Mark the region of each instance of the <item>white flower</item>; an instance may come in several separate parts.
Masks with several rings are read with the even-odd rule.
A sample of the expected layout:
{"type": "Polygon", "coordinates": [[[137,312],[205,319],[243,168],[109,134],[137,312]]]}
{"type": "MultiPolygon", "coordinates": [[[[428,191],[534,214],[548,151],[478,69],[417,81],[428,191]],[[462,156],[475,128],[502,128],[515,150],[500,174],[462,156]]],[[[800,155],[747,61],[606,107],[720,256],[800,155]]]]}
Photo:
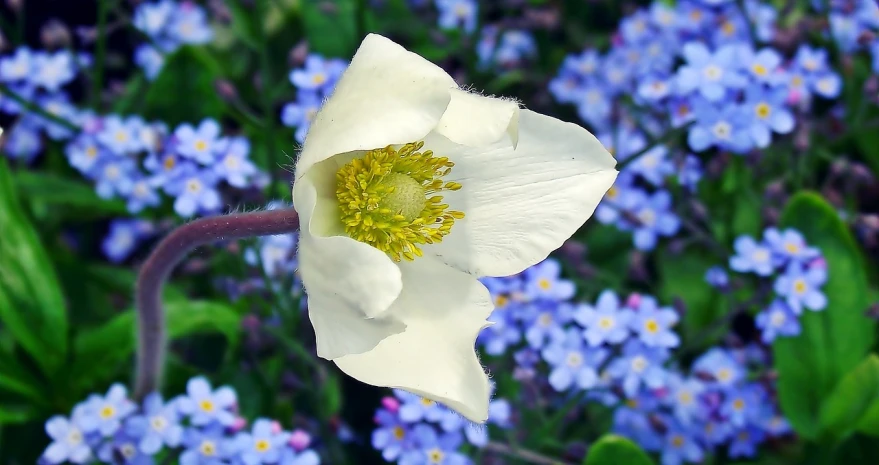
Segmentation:
{"type": "Polygon", "coordinates": [[[615,160],[584,128],[519,108],[516,102],[472,94],[460,89],[444,70],[380,35],[368,35],[332,95],[315,117],[297,163],[293,195],[301,226],[299,254],[301,276],[309,296],[309,316],[316,332],[318,356],[332,360],[347,374],[367,384],[400,388],[445,404],[475,422],[486,421],[489,400],[489,382],[474,350],[475,339],[493,308],[490,294],[477,277],[513,275],[544,259],[574,233],[591,214],[616,177],[615,160]]]}

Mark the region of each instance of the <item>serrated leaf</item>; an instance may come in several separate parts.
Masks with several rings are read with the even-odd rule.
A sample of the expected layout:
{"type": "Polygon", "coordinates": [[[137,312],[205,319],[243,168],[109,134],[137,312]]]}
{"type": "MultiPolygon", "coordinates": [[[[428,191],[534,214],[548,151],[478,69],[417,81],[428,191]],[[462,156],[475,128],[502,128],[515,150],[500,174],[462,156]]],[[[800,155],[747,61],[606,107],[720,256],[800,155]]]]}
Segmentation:
{"type": "Polygon", "coordinates": [[[64,298],[56,275],[48,255],[42,245],[34,227],[21,209],[8,166],[5,159],[0,159],[0,225],[2,232],[0,239],[0,323],[10,333],[18,344],[32,356],[46,375],[51,377],[64,362],[67,354],[68,324],[64,298]]]}
{"type": "Polygon", "coordinates": [[[779,338],[773,343],[774,360],[778,373],[778,394],[783,413],[797,432],[806,438],[815,439],[819,434],[819,411],[823,402],[842,378],[863,360],[872,345],[875,332],[875,322],[864,315],[868,305],[868,287],[863,258],[853,237],[834,209],[820,195],[810,192],[802,192],[791,198],[782,215],[780,227],[791,227],[800,231],[810,245],[819,248],[827,262],[828,280],[823,289],[828,299],[828,308],[819,312],[806,311],[801,317],[802,332],[799,336],[779,338]]]}
{"type": "Polygon", "coordinates": [[[650,458],[640,447],[630,440],[620,436],[610,434],[602,437],[592,445],[584,462],[584,465],[653,465],[653,462],[650,458]]]}

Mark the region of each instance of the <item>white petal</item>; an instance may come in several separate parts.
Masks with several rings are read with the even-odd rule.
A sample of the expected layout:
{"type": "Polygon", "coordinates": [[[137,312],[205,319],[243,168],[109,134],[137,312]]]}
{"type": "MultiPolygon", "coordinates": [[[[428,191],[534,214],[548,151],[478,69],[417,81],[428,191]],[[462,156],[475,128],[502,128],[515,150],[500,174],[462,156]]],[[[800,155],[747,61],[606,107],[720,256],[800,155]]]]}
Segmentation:
{"type": "Polygon", "coordinates": [[[449,90],[457,87],[453,79],[439,67],[384,37],[370,33],[364,40],[337,85],[332,96],[327,100],[311,124],[296,169],[297,180],[313,165],[334,155],[357,150],[367,150],[420,140],[437,125],[450,100],[449,90]]]}
{"type": "Polygon", "coordinates": [[[495,143],[505,135],[509,135],[515,148],[518,142],[518,128],[519,106],[515,101],[488,97],[454,88],[451,92],[451,100],[446,111],[435,130],[455,143],[472,147],[480,147],[495,143]]]}
{"type": "Polygon", "coordinates": [[[545,259],[549,253],[561,246],[591,215],[616,178],[615,160],[594,136],[581,127],[527,110],[521,110],[519,118],[519,145],[514,150],[506,138],[481,150],[460,146],[433,132],[425,140],[425,147],[434,151],[437,156],[446,156],[456,164],[445,180],[460,182],[464,188],[455,192],[444,192],[445,200],[452,208],[465,213],[465,218],[456,222],[450,233],[440,244],[424,247],[425,253],[432,253],[451,266],[478,276],[508,276],[519,272],[545,259]]]}
{"type": "Polygon", "coordinates": [[[320,174],[324,167],[320,164],[294,185],[294,202],[300,215],[301,224],[299,248],[299,268],[309,300],[309,316],[315,331],[319,356],[329,359],[369,350],[385,337],[403,330],[402,324],[389,318],[366,319],[378,316],[390,307],[402,290],[401,272],[386,254],[370,246],[343,235],[326,235],[341,227],[333,222],[333,217],[338,223],[336,200],[325,191],[328,187],[325,178],[314,184],[311,178],[320,174]]]}
{"type": "Polygon", "coordinates": [[[364,383],[403,389],[447,405],[472,421],[483,422],[487,419],[490,391],[488,379],[475,353],[475,339],[480,330],[487,326],[486,319],[492,310],[491,298],[487,289],[472,276],[446,266],[429,256],[400,264],[403,275],[403,291],[389,312],[406,324],[406,331],[383,340],[371,351],[357,355],[351,355],[334,360],[341,370],[364,383]]]}

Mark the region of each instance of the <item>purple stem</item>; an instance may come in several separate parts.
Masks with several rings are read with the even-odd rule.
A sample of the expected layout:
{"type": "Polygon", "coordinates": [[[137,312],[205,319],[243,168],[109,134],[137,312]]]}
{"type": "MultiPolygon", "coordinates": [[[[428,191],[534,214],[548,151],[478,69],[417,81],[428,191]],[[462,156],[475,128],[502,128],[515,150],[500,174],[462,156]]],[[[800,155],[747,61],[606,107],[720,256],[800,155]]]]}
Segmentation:
{"type": "Polygon", "coordinates": [[[289,233],[297,231],[299,227],[299,217],[293,209],[280,209],[202,218],[179,227],[166,236],[153,251],[140,270],[135,289],[135,299],[138,316],[138,346],[136,377],[134,392],[135,398],[139,400],[148,394],[157,390],[160,384],[166,350],[165,317],[161,302],[162,287],[173,269],[193,250],[197,247],[219,241],[289,233]]]}

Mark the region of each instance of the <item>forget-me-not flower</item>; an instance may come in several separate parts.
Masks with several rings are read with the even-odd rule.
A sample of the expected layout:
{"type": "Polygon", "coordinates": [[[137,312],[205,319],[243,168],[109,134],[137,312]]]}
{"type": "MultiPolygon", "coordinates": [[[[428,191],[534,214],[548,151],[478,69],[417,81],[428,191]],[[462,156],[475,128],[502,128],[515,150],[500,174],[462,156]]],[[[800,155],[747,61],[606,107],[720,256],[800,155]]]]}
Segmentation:
{"type": "Polygon", "coordinates": [[[613,379],[621,380],[623,389],[627,396],[631,397],[635,396],[642,385],[652,388],[658,388],[665,384],[666,373],[661,364],[669,357],[667,349],[659,347],[648,347],[636,339],[631,339],[624,345],[622,355],[611,362],[608,368],[608,372],[613,379]]]}
{"type": "Polygon", "coordinates": [[[744,105],[747,111],[751,116],[751,123],[748,129],[749,134],[756,147],[764,148],[770,145],[772,132],[780,134],[788,134],[793,130],[795,123],[794,115],[785,105],[787,97],[787,91],[783,89],[769,90],[760,85],[752,85],[747,88],[744,105]]]}
{"type": "Polygon", "coordinates": [[[671,328],[678,322],[679,318],[676,312],[668,307],[659,307],[656,299],[650,296],[645,296],[640,299],[640,303],[631,322],[631,328],[638,334],[641,341],[647,346],[672,348],[680,345],[680,338],[671,328]]]}
{"type": "Polygon", "coordinates": [[[734,245],[736,255],[730,258],[729,263],[730,268],[740,273],[753,272],[760,276],[769,276],[775,269],[778,264],[778,260],[773,254],[772,248],[763,243],[759,243],[749,236],[740,236],[735,240],[734,245]]]}
{"type": "Polygon", "coordinates": [[[145,454],[152,455],[158,452],[164,446],[175,448],[181,443],[183,436],[183,428],[180,424],[180,416],[175,405],[171,402],[165,404],[160,394],[151,392],[144,400],[142,413],[129,419],[126,423],[125,428],[130,435],[140,438],[138,445],[139,450],[145,454]]]}
{"type": "Polygon", "coordinates": [[[797,316],[790,308],[788,304],[782,300],[774,300],[768,307],[756,316],[755,323],[757,327],[761,330],[761,338],[766,343],[771,343],[777,336],[795,336],[799,334],[801,329],[797,316]]]}
{"type": "Polygon", "coordinates": [[[612,290],[608,289],[601,292],[594,306],[585,305],[574,314],[574,318],[584,329],[583,336],[590,346],[596,347],[604,343],[619,344],[626,340],[629,335],[629,325],[634,315],[629,309],[620,306],[619,296],[612,290]]]}
{"type": "Polygon", "coordinates": [[[226,465],[229,457],[234,450],[234,445],[225,437],[222,427],[215,423],[205,428],[189,428],[184,432],[183,441],[184,451],[180,454],[179,465],[226,465]]]}
{"type": "Polygon", "coordinates": [[[677,89],[683,94],[697,92],[706,99],[712,102],[721,101],[727,94],[727,89],[736,89],[742,87],[745,81],[737,69],[738,48],[731,46],[723,46],[712,53],[703,42],[687,42],[683,47],[682,52],[687,63],[678,69],[676,77],[677,89]]]}
{"type": "Polygon", "coordinates": [[[175,179],[170,180],[165,186],[165,191],[175,197],[174,210],[183,217],[189,217],[197,213],[213,213],[221,208],[221,198],[216,186],[218,181],[216,175],[208,169],[199,169],[187,164],[175,179]]]}
{"type": "Polygon", "coordinates": [[[59,464],[65,462],[80,464],[88,463],[92,458],[92,451],[87,442],[87,432],[96,429],[96,421],[84,412],[86,406],[80,405],[75,408],[69,419],[62,416],[54,416],[47,421],[45,425],[46,432],[52,441],[43,453],[42,459],[51,464],[59,464]]]}
{"type": "Polygon", "coordinates": [[[209,165],[214,162],[217,152],[220,147],[220,134],[221,128],[217,121],[210,119],[204,119],[196,129],[191,124],[182,124],[175,130],[174,134],[177,150],[181,156],[194,160],[202,164],[209,165]]]}
{"type": "Polygon", "coordinates": [[[579,332],[572,328],[567,331],[563,340],[553,342],[542,350],[542,356],[552,367],[548,380],[551,386],[557,391],[562,392],[574,387],[583,390],[590,389],[598,383],[598,368],[608,356],[607,349],[587,347],[579,332]]]}
{"type": "Polygon", "coordinates": [[[251,177],[258,173],[258,169],[248,158],[250,150],[250,143],[246,138],[240,137],[228,137],[220,140],[217,149],[218,157],[217,161],[213,166],[214,173],[221,179],[224,180],[234,187],[243,188],[247,187],[250,181],[251,177]]]}
{"type": "Polygon", "coordinates": [[[801,263],[791,262],[783,274],[778,277],[774,285],[774,289],[777,294],[785,298],[792,311],[799,316],[804,307],[814,311],[824,310],[828,302],[827,298],[819,289],[827,282],[827,269],[821,266],[812,266],[805,269],[801,263]]]}
{"type": "Polygon", "coordinates": [[[105,437],[109,437],[116,433],[120,428],[123,420],[136,410],[136,406],[127,396],[127,390],[123,385],[118,383],[111,386],[104,397],[93,393],[86,401],[87,414],[91,416],[95,421],[94,425],[96,430],[105,437]]]}
{"type": "Polygon", "coordinates": [[[633,213],[638,222],[634,227],[634,244],[639,250],[648,251],[654,249],[660,236],[669,237],[677,233],[680,226],[680,219],[671,210],[671,196],[668,191],[659,190],[643,199],[643,200],[633,213]]]}
{"type": "Polygon", "coordinates": [[[189,380],[187,384],[187,395],[178,399],[178,407],[181,412],[190,416],[190,420],[193,425],[202,426],[216,422],[227,427],[235,422],[235,417],[231,410],[237,406],[237,397],[235,391],[229,387],[224,386],[214,390],[206,378],[202,377],[196,377],[189,380]]]}
{"type": "Polygon", "coordinates": [[[280,426],[267,419],[256,419],[250,432],[241,432],[233,439],[235,452],[245,465],[254,465],[275,463],[280,459],[281,454],[290,435],[280,430],[280,426]]]}

